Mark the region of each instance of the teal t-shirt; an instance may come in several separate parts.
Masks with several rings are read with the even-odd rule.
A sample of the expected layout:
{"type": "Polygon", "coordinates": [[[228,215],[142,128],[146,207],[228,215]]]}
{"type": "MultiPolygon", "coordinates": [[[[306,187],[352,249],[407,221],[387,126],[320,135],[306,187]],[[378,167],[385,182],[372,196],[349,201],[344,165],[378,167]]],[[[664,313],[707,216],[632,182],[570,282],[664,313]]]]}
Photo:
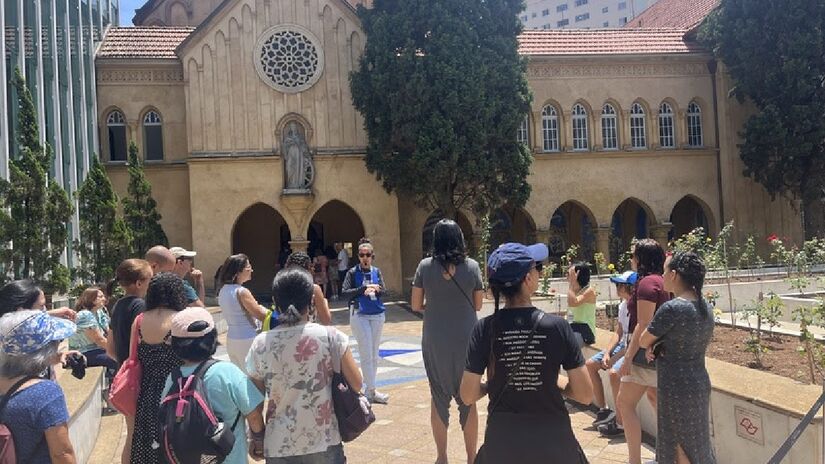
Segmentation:
{"type": "Polygon", "coordinates": [[[85,333],[87,329],[98,329],[103,335],[108,332],[110,322],[110,318],[105,308],[101,308],[96,311],[82,310],[77,313],[76,320],[77,331],[73,336],[69,338],[69,348],[84,353],[96,349],[102,348],[88,338],[85,333]]]}
{"type": "MultiPolygon", "coordinates": [[[[223,463],[228,464],[247,464],[247,448],[246,425],[245,417],[264,401],[264,396],[244,373],[236,366],[229,362],[218,362],[207,371],[204,377],[204,381],[210,405],[214,412],[229,428],[232,424],[240,411],[241,417],[234,429],[235,443],[231,453],[223,463]]],[[[167,378],[161,399],[166,397],[172,386],[171,373],[167,378]]],[[[181,367],[182,376],[187,376],[193,373],[197,365],[181,367]]]]}
{"type": "Polygon", "coordinates": [[[196,291],[188,281],[183,280],[184,286],[184,290],[187,301],[187,303],[193,303],[199,299],[198,295],[196,291]]]}

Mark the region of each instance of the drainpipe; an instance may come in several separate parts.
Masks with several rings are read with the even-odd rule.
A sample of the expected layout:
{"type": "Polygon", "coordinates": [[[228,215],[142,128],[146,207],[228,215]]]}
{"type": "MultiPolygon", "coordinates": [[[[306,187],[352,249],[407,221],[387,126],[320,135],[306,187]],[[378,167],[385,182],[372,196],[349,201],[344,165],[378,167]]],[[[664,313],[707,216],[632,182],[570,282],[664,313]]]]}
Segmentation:
{"type": "Polygon", "coordinates": [[[719,230],[725,225],[724,194],[722,180],[722,168],[720,142],[720,125],[718,105],[717,73],[717,61],[712,59],[706,64],[711,75],[713,105],[714,123],[715,143],[717,172],[717,186],[719,193],[718,200],[718,204],[720,219],[719,230]]]}

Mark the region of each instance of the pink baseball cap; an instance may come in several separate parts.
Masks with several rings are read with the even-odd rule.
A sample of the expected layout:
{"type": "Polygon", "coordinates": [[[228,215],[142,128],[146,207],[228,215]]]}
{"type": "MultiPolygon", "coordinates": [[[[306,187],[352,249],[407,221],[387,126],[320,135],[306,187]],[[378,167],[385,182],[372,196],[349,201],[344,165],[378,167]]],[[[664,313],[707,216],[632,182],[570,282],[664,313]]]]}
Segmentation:
{"type": "Polygon", "coordinates": [[[172,337],[181,338],[199,338],[213,331],[215,327],[214,320],[210,312],[201,307],[189,307],[179,312],[173,316],[171,324],[171,333],[172,337]]]}

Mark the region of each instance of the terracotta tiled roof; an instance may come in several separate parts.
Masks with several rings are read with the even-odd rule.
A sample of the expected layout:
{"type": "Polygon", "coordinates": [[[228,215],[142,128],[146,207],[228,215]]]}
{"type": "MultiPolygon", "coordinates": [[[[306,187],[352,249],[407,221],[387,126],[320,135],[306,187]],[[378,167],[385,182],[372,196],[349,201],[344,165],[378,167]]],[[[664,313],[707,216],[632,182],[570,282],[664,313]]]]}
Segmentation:
{"type": "Polygon", "coordinates": [[[692,29],[699,25],[710,12],[719,4],[721,0],[659,0],[645,10],[638,16],[627,23],[624,28],[680,28],[688,30],[692,29]]]}
{"type": "Polygon", "coordinates": [[[546,30],[530,30],[523,32],[519,38],[519,53],[523,55],[612,55],[635,54],[689,53],[703,50],[697,44],[685,40],[685,30],[681,29],[550,29],[546,30]]]}
{"type": "Polygon", "coordinates": [[[98,58],[136,58],[159,59],[177,59],[175,52],[176,47],[195,29],[191,27],[115,27],[109,29],[97,54],[98,58]]]}

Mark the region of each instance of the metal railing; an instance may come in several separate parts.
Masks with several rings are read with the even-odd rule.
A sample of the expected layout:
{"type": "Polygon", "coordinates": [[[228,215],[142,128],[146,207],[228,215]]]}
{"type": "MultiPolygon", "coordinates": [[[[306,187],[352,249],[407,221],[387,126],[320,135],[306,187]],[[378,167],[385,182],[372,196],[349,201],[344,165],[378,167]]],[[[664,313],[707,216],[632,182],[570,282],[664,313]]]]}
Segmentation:
{"type": "MultiPolygon", "coordinates": [[[[825,381],[823,381],[823,392],[785,441],[779,448],[767,464],[780,464],[814,418],[816,414],[825,404],[825,381]]],[[[825,464],[825,409],[823,409],[822,437],[821,448],[821,462],[825,464]]]]}

